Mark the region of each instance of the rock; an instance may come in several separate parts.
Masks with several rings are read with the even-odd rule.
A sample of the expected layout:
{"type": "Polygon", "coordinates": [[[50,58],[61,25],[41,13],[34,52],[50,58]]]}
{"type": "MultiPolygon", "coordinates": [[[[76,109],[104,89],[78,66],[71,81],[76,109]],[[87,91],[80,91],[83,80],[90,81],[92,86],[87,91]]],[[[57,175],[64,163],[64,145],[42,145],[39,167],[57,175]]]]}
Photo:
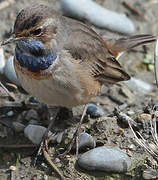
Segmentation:
{"type": "Polygon", "coordinates": [[[28,124],[35,125],[39,125],[38,121],[33,119],[31,119],[28,124]]]}
{"type": "Polygon", "coordinates": [[[17,169],[15,165],[14,167],[13,165],[9,167],[9,170],[14,171],[17,169]]]}
{"type": "Polygon", "coordinates": [[[64,133],[64,131],[63,131],[61,132],[60,132],[57,134],[56,141],[59,145],[62,141],[64,133]]]}
{"type": "Polygon", "coordinates": [[[148,180],[157,179],[158,177],[158,172],[155,170],[150,168],[143,171],[143,178],[144,180],[148,180]]]}
{"type": "Polygon", "coordinates": [[[153,90],[153,86],[150,84],[146,82],[141,80],[142,79],[138,79],[134,77],[131,77],[131,79],[127,81],[124,82],[129,88],[135,91],[145,94],[149,93],[153,90]]]}
{"type": "Polygon", "coordinates": [[[40,101],[36,98],[32,96],[29,98],[29,102],[32,103],[40,103],[40,101]]]}
{"type": "Polygon", "coordinates": [[[90,115],[91,118],[95,118],[102,117],[104,115],[104,111],[101,107],[94,104],[89,104],[86,112],[87,115],[90,115]]]}
{"type": "MultiPolygon", "coordinates": [[[[24,129],[24,133],[27,138],[31,141],[32,141],[32,143],[36,144],[40,144],[42,140],[43,136],[47,129],[48,128],[42,127],[44,126],[33,125],[29,125],[24,129]]],[[[52,134],[49,130],[48,136],[50,136],[52,134]]]]}
{"type": "Polygon", "coordinates": [[[135,114],[135,112],[131,110],[129,110],[128,112],[127,110],[127,115],[131,116],[135,114]]]}
{"type": "Polygon", "coordinates": [[[87,170],[92,170],[96,171],[97,169],[98,171],[113,172],[120,173],[127,172],[131,165],[131,161],[129,157],[123,152],[118,148],[107,146],[101,146],[103,147],[98,147],[87,152],[81,155],[81,156],[78,160],[78,165],[82,168],[86,169],[87,170]]]}
{"type": "Polygon", "coordinates": [[[128,104],[126,103],[119,105],[118,109],[119,108],[121,110],[123,110],[128,107],[128,104]]]}
{"type": "Polygon", "coordinates": [[[24,131],[25,125],[24,125],[21,123],[15,121],[15,122],[12,123],[13,127],[16,132],[23,132],[24,131]]]}
{"type": "Polygon", "coordinates": [[[55,143],[60,144],[62,142],[63,138],[63,136],[64,136],[66,131],[61,131],[63,132],[59,132],[51,137],[51,143],[55,144],[53,143],[57,144],[55,143]]]}
{"type": "Polygon", "coordinates": [[[79,19],[84,20],[86,20],[95,25],[101,28],[105,28],[110,30],[113,31],[126,34],[131,34],[135,32],[135,27],[133,23],[125,14],[121,14],[104,8],[98,4],[91,0],[79,0],[81,1],[73,0],[61,0],[61,7],[64,15],[79,19]]]}
{"type": "Polygon", "coordinates": [[[14,113],[13,111],[9,111],[7,114],[7,116],[11,117],[12,115],[13,117],[14,113]]]}
{"type": "Polygon", "coordinates": [[[4,68],[6,63],[4,55],[4,51],[3,48],[0,48],[0,74],[3,74],[4,68]]]}
{"type": "Polygon", "coordinates": [[[30,120],[34,120],[38,119],[38,114],[34,109],[30,109],[30,110],[26,112],[25,119],[25,120],[30,121],[30,120]]]}
{"type": "Polygon", "coordinates": [[[48,180],[49,179],[47,175],[46,176],[44,173],[43,180],[48,180]]]}
{"type": "Polygon", "coordinates": [[[20,86],[20,83],[16,75],[15,68],[14,70],[14,66],[13,62],[14,64],[13,60],[14,58],[12,55],[6,62],[4,69],[4,75],[13,83],[19,86],[20,86]]]}
{"type": "Polygon", "coordinates": [[[87,133],[84,132],[80,134],[79,138],[79,142],[78,146],[79,150],[89,147],[90,148],[95,148],[96,144],[96,143],[92,136],[87,133]]]}

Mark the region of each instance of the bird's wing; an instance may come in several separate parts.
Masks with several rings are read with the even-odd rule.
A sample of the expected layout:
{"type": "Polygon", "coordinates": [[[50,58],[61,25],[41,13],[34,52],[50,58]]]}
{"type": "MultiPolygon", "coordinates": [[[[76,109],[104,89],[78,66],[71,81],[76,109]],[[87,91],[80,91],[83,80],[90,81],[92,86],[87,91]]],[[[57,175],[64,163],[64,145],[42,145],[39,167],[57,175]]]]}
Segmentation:
{"type": "Polygon", "coordinates": [[[88,27],[81,23],[76,24],[75,22],[74,28],[72,24],[71,25],[71,31],[69,34],[69,39],[66,43],[64,48],[69,51],[73,58],[81,64],[83,65],[83,68],[87,68],[87,71],[89,71],[95,79],[99,81],[102,84],[107,82],[112,83],[118,82],[121,81],[128,80],[130,77],[123,69],[112,53],[111,53],[103,39],[96,33],[88,27]]]}

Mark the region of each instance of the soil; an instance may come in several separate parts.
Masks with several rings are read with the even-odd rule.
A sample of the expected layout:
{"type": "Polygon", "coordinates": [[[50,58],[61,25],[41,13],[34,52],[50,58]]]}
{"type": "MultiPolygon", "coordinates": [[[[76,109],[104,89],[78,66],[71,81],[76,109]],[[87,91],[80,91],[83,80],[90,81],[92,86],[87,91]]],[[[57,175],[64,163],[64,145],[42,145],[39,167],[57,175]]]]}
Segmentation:
{"type": "MultiPolygon", "coordinates": [[[[77,166],[75,153],[71,152],[63,158],[58,157],[58,153],[63,152],[64,147],[68,144],[72,137],[83,110],[83,106],[73,108],[73,117],[71,111],[64,111],[60,112],[58,120],[53,127],[52,132],[66,132],[61,143],[50,144],[49,149],[52,160],[59,169],[64,175],[66,179],[81,179],[85,180],[96,179],[100,180],[127,179],[138,180],[143,179],[143,171],[148,168],[157,169],[158,166],[157,161],[134,141],[134,136],[130,129],[126,120],[119,118],[116,113],[116,108],[120,108],[122,112],[129,115],[133,120],[137,121],[137,125],[136,129],[141,133],[145,139],[152,139],[150,131],[149,122],[148,118],[138,118],[143,114],[150,114],[149,106],[158,104],[158,93],[153,68],[154,44],[137,48],[131,51],[126,52],[119,60],[122,65],[131,76],[143,80],[153,86],[152,92],[148,93],[134,89],[129,88],[124,82],[113,85],[107,85],[102,88],[101,94],[94,99],[93,102],[100,105],[106,113],[103,117],[94,119],[87,117],[84,122],[81,129],[86,132],[92,135],[96,141],[97,146],[107,145],[116,146],[120,148],[130,156],[132,161],[132,166],[129,172],[122,174],[106,174],[102,172],[87,172],[81,169],[77,166]],[[151,62],[147,64],[143,61],[147,55],[151,55],[151,62]],[[120,105],[125,105],[124,108],[120,105]]],[[[0,180],[23,180],[21,179],[30,180],[54,180],[59,178],[56,172],[51,168],[43,155],[38,156],[36,164],[33,166],[37,152],[37,148],[33,147],[30,141],[25,137],[23,132],[18,132],[13,125],[16,121],[26,126],[30,120],[34,120],[40,125],[47,127],[50,120],[48,114],[55,115],[56,108],[48,108],[29,95],[22,89],[10,83],[5,77],[1,75],[0,79],[8,89],[15,97],[15,102],[8,96],[0,86],[0,180]],[[11,165],[16,167],[16,171],[10,171],[11,165]],[[34,109],[35,115],[29,111],[34,109]]],[[[137,28],[136,34],[158,34],[158,25],[157,21],[158,13],[158,7],[155,1],[141,0],[126,0],[126,3],[130,3],[139,13],[134,13],[123,5],[123,0],[99,0],[96,2],[107,8],[117,12],[126,13],[135,24],[137,28]]],[[[35,2],[34,0],[14,0],[16,1],[0,11],[0,28],[1,26],[0,40],[8,37],[18,12],[23,8],[35,2]]],[[[60,1],[54,0],[37,1],[51,5],[58,11],[60,11],[60,1]]],[[[97,28],[91,25],[98,33],[102,33],[111,37],[116,37],[123,36],[118,34],[97,28]]],[[[14,45],[9,45],[4,48],[6,60],[14,53],[14,45]]],[[[80,155],[84,152],[80,152],[80,155]]]]}

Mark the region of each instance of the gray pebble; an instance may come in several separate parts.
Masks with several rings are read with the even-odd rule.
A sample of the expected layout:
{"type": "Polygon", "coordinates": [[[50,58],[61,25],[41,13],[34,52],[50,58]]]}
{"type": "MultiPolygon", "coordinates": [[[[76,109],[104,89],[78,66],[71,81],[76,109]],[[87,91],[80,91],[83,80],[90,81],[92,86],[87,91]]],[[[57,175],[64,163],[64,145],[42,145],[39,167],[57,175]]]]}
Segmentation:
{"type": "Polygon", "coordinates": [[[90,115],[91,118],[95,118],[102,117],[104,115],[104,111],[101,107],[94,104],[89,104],[86,112],[89,116],[90,115]]]}
{"type": "Polygon", "coordinates": [[[61,133],[60,131],[57,135],[56,141],[59,145],[61,143],[63,138],[64,132],[63,130],[61,133]]]}
{"type": "Polygon", "coordinates": [[[118,173],[127,172],[127,171],[131,165],[131,161],[129,157],[123,152],[118,148],[107,146],[103,146],[91,150],[81,155],[81,156],[78,160],[78,165],[82,168],[88,170],[95,170],[109,172],[114,172],[118,173]]]}
{"type": "Polygon", "coordinates": [[[25,120],[29,121],[33,119],[34,120],[38,119],[38,114],[34,109],[30,109],[27,113],[26,111],[26,114],[24,118],[25,118],[25,120]]]}
{"type": "MultiPolygon", "coordinates": [[[[31,141],[32,141],[33,144],[40,144],[42,140],[44,134],[47,129],[48,128],[42,127],[44,126],[33,125],[29,125],[24,129],[24,133],[27,138],[31,141]]],[[[49,130],[48,136],[50,136],[52,134],[49,130]]]]}
{"type": "Polygon", "coordinates": [[[74,0],[61,0],[61,4],[62,10],[65,16],[66,15],[74,18],[87,20],[93,24],[101,28],[105,28],[110,30],[113,31],[126,34],[131,34],[135,32],[135,27],[133,23],[125,14],[121,14],[104,8],[95,2],[91,0],[78,0],[80,1],[74,0]]]}
{"type": "Polygon", "coordinates": [[[39,125],[38,121],[33,119],[31,119],[28,124],[35,125],[39,125]]]}
{"type": "Polygon", "coordinates": [[[20,83],[17,77],[14,67],[14,62],[13,61],[14,57],[12,55],[6,62],[4,69],[4,75],[13,83],[19,86],[20,86],[20,83]]]}
{"type": "Polygon", "coordinates": [[[23,132],[24,131],[25,125],[24,125],[21,123],[17,122],[13,122],[12,125],[13,125],[13,129],[17,132],[23,132]]]}
{"type": "Polygon", "coordinates": [[[80,134],[79,138],[79,142],[78,146],[79,150],[89,147],[90,148],[95,148],[96,144],[96,143],[92,136],[87,133],[84,132],[80,134]]]}

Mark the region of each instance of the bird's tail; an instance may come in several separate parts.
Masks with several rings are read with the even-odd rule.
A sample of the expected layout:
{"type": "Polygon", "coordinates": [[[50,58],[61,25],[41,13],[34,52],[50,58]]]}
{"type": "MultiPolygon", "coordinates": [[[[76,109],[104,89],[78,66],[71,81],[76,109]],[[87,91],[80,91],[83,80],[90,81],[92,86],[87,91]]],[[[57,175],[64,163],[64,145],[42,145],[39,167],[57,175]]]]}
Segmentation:
{"type": "MultiPolygon", "coordinates": [[[[156,41],[158,37],[156,36],[151,35],[147,34],[141,34],[143,35],[139,35],[131,36],[127,37],[118,39],[105,39],[105,42],[107,46],[110,50],[113,55],[114,55],[117,60],[123,52],[127,50],[131,49],[140,45],[143,45],[156,41]]],[[[104,40],[104,37],[103,38],[104,40]]]]}

